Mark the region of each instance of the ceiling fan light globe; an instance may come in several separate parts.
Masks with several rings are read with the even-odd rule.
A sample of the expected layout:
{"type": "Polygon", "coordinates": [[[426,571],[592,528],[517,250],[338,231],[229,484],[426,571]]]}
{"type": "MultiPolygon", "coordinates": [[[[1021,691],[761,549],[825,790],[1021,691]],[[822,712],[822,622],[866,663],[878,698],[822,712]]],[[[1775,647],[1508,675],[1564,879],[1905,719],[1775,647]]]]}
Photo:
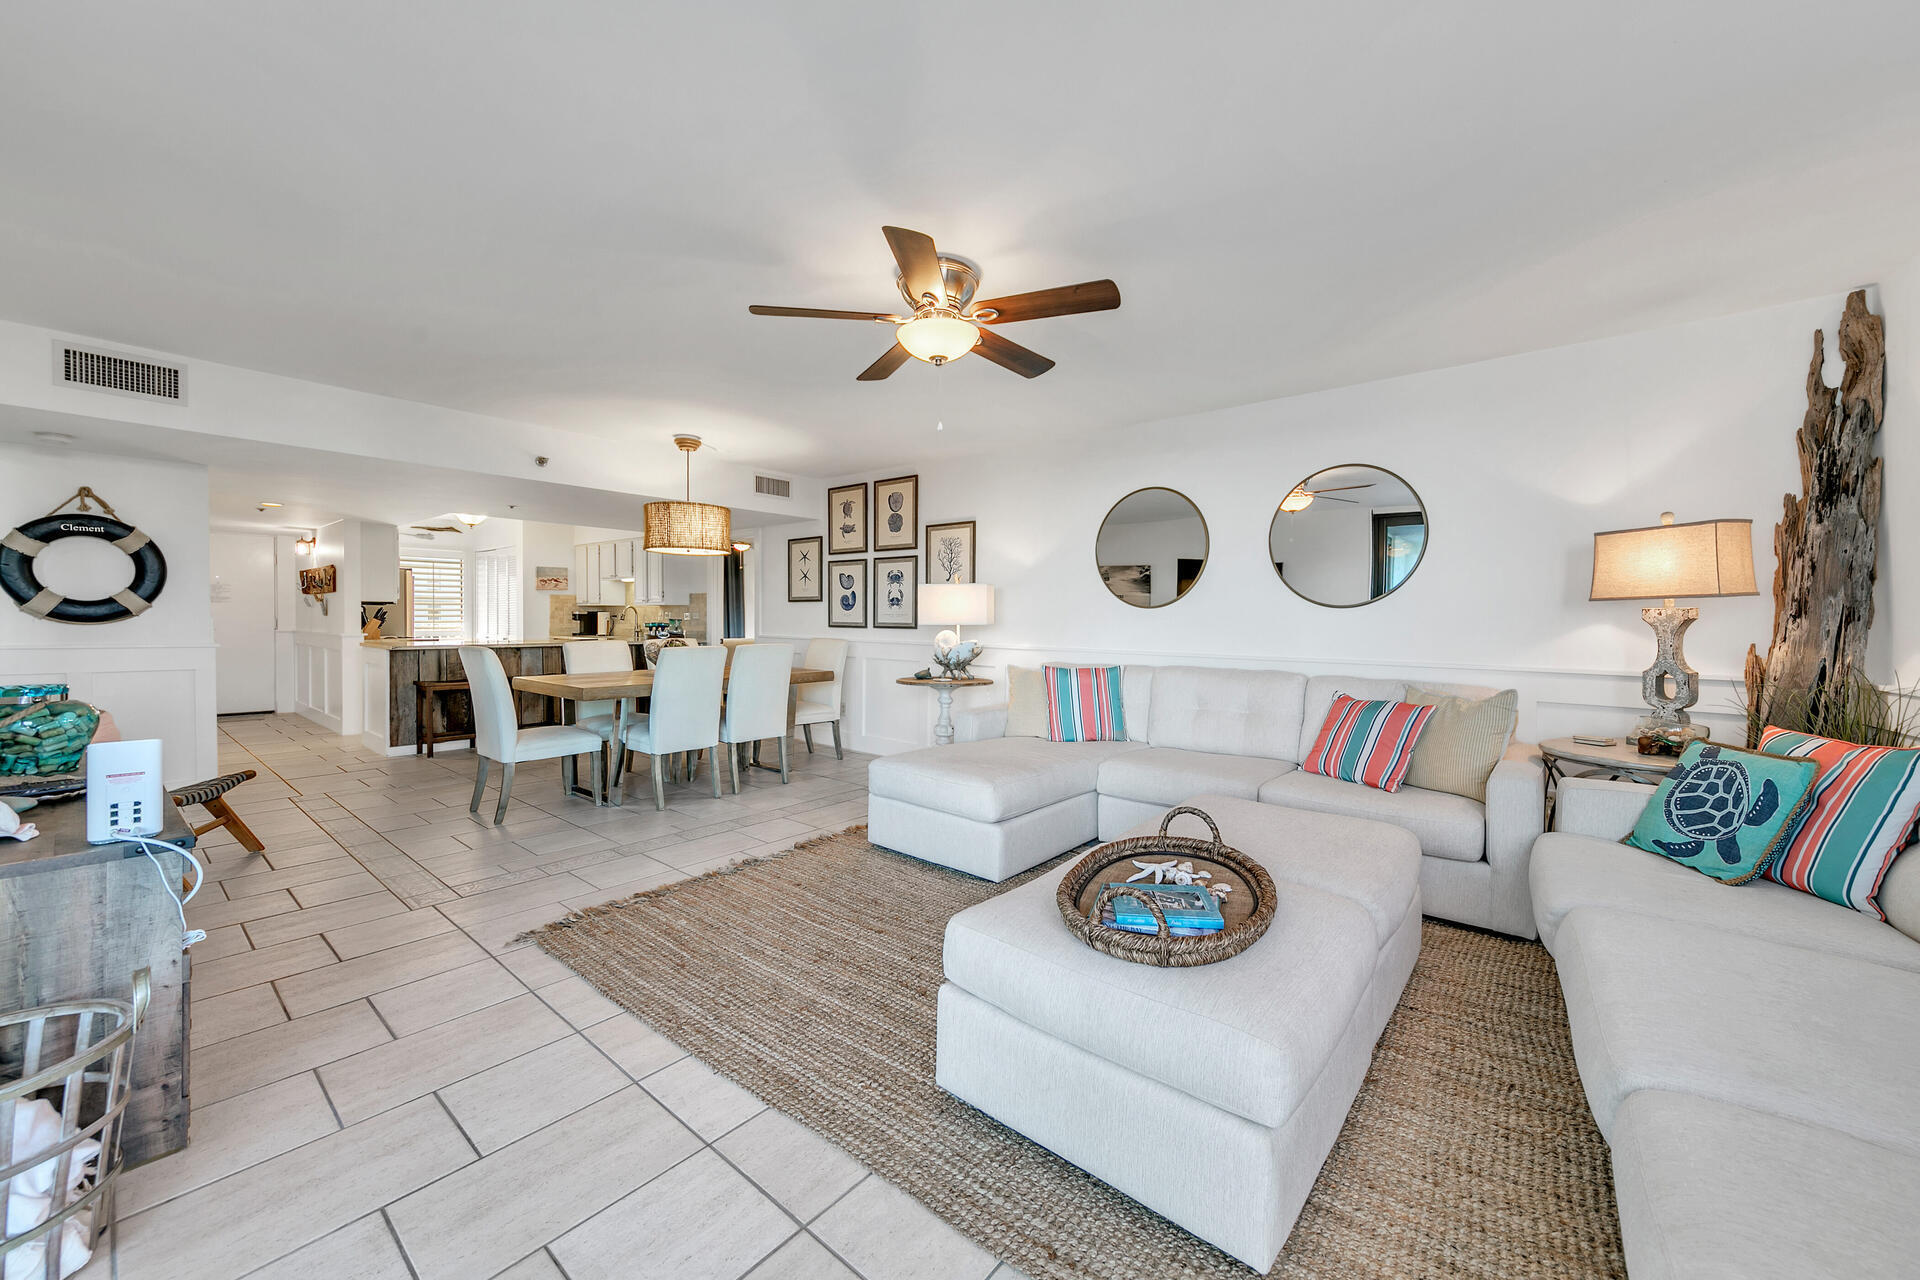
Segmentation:
{"type": "Polygon", "coordinates": [[[1279,507],[1283,512],[1296,513],[1304,510],[1311,506],[1314,500],[1314,494],[1305,491],[1303,487],[1297,486],[1283,499],[1279,507]]]}
{"type": "Polygon", "coordinates": [[[977,326],[950,313],[936,312],[909,320],[899,325],[896,331],[896,340],[911,356],[926,362],[940,364],[962,357],[979,342],[980,332],[977,326]]]}

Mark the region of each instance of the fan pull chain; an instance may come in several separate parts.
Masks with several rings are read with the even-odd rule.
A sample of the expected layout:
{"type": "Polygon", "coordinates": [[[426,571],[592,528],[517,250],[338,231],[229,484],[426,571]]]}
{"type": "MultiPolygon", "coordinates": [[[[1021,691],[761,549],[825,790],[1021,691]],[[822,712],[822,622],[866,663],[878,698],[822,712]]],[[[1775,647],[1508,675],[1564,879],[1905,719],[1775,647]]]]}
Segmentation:
{"type": "Polygon", "coordinates": [[[943,404],[944,364],[936,367],[935,383],[936,391],[936,432],[944,432],[943,404]]]}

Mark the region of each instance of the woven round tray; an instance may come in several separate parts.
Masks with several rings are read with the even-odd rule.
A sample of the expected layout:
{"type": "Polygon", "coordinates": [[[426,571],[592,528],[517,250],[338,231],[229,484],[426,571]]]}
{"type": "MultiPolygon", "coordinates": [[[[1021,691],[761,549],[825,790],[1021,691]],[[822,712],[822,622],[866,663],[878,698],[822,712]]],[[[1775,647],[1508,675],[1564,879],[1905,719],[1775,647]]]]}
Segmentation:
{"type": "Polygon", "coordinates": [[[1157,836],[1127,838],[1097,847],[1072,867],[1060,883],[1056,901],[1067,928],[1089,946],[1116,959],[1165,967],[1190,967],[1218,962],[1239,954],[1265,933],[1275,913],[1275,887],[1264,867],[1223,842],[1214,820],[1200,809],[1182,805],[1167,812],[1157,836]],[[1117,862],[1152,857],[1193,862],[1196,871],[1213,871],[1213,881],[1234,887],[1221,904],[1227,927],[1212,935],[1172,936],[1162,912],[1148,897],[1139,898],[1157,921],[1158,933],[1149,935],[1118,929],[1099,923],[1100,909],[1125,890],[1099,887],[1106,879],[1124,880],[1126,876],[1108,877],[1104,873],[1117,862]],[[1212,841],[1166,834],[1171,821],[1181,813],[1200,817],[1212,834],[1212,841]]]}

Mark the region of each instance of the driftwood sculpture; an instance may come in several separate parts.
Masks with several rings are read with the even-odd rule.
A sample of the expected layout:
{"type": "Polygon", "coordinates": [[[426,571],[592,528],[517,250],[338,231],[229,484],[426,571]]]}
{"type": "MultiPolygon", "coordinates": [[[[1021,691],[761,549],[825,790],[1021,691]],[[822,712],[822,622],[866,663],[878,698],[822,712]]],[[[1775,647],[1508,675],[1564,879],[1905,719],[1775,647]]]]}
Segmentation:
{"type": "Polygon", "coordinates": [[[1869,313],[1863,290],[1849,295],[1837,333],[1837,347],[1846,365],[1839,389],[1825,385],[1823,333],[1816,330],[1807,382],[1808,409],[1796,437],[1803,494],[1787,494],[1774,540],[1777,563],[1773,591],[1776,609],[1770,647],[1764,659],[1750,646],[1746,667],[1747,703],[1755,730],[1766,721],[1776,697],[1813,706],[1864,672],[1868,633],[1874,614],[1873,590],[1877,572],[1877,524],[1882,497],[1883,467],[1873,448],[1884,414],[1885,348],[1883,318],[1869,313]]]}

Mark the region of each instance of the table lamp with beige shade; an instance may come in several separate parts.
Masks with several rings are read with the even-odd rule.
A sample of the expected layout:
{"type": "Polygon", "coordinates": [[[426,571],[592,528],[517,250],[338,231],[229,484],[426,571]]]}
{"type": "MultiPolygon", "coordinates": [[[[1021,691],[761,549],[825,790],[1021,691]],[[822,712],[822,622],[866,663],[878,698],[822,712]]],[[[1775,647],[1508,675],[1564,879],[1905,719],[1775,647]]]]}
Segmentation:
{"type": "Polygon", "coordinates": [[[1660,606],[1643,608],[1642,616],[1656,633],[1656,659],[1643,673],[1642,693],[1653,712],[1636,726],[1636,736],[1646,731],[1677,741],[1708,736],[1706,728],[1693,726],[1688,710],[1699,698],[1698,673],[1686,663],[1682,650],[1682,635],[1699,616],[1698,608],[1676,606],[1676,599],[1757,595],[1753,558],[1751,519],[1732,519],[1676,523],[1672,512],[1663,512],[1658,526],[1595,533],[1590,601],[1658,599],[1660,606]]]}
{"type": "Polygon", "coordinates": [[[994,622],[994,588],[989,585],[970,583],[922,584],[918,589],[916,602],[918,615],[929,622],[947,625],[935,638],[935,662],[949,678],[965,676],[967,666],[984,651],[976,642],[963,642],[958,634],[961,625],[986,625],[994,622]]]}

